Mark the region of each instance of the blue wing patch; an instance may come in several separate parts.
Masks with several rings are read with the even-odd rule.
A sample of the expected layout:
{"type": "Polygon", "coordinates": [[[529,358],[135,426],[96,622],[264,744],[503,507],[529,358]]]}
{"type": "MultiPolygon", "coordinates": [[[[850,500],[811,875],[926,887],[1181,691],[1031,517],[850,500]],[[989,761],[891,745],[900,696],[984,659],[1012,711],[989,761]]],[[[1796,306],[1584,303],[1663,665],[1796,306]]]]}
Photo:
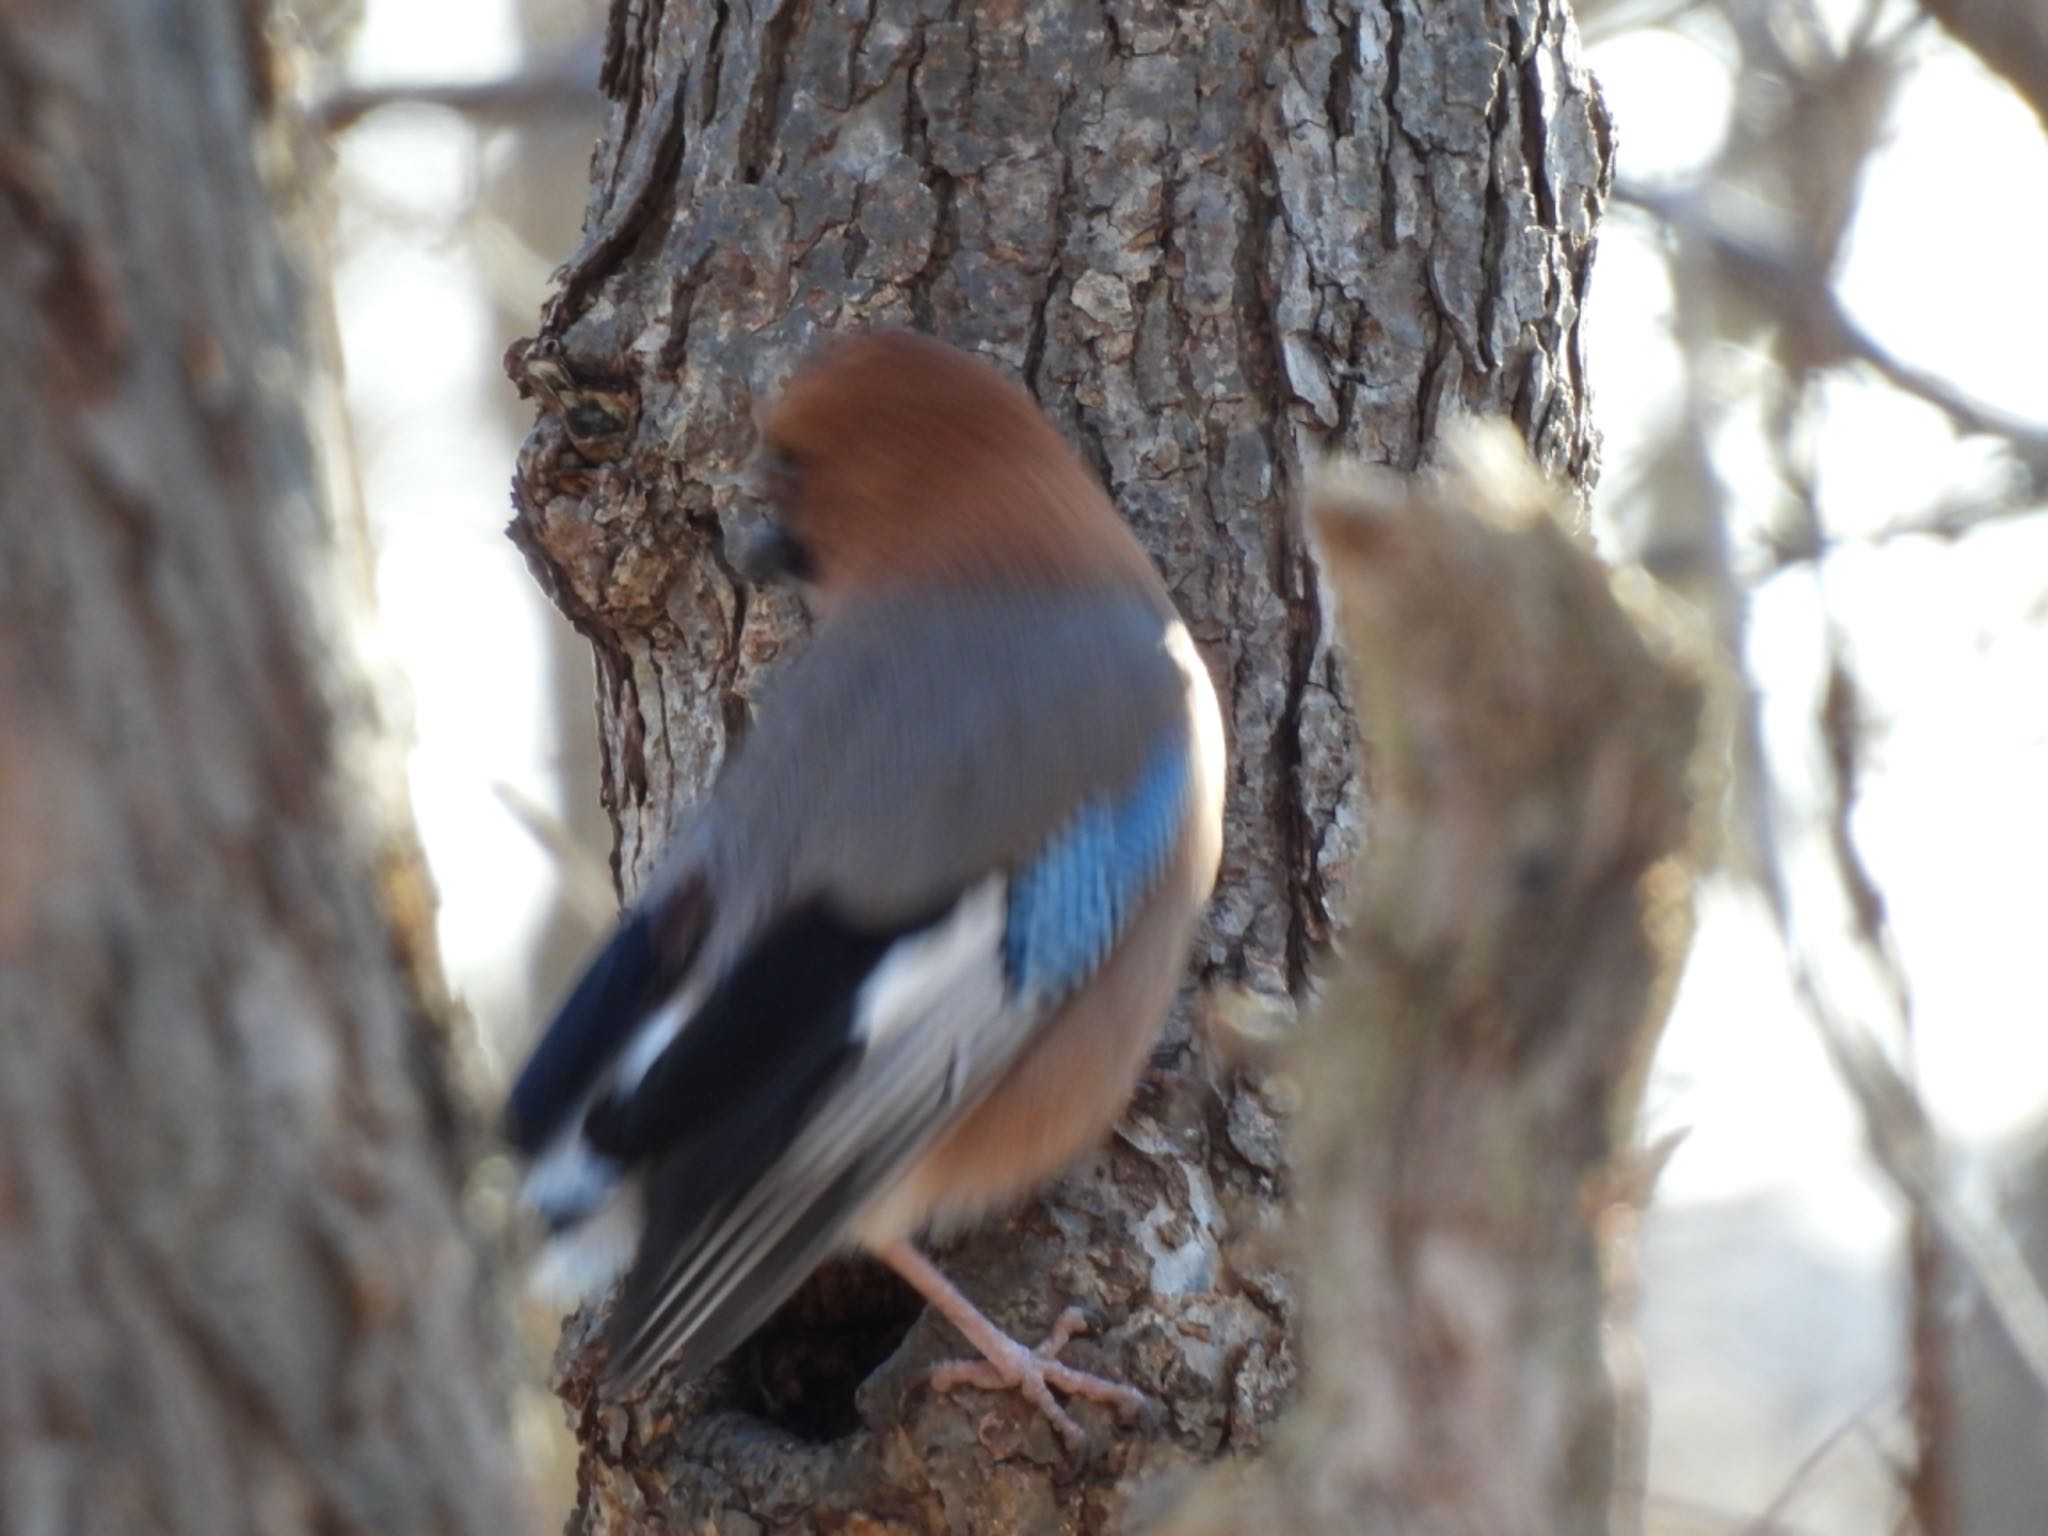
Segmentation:
{"type": "Polygon", "coordinates": [[[1008,890],[1004,947],[1005,971],[1011,995],[1035,1012],[1050,1010],[1088,979],[1106,958],[1169,861],[1184,827],[1191,772],[1185,743],[1176,732],[1146,759],[1136,780],[1122,796],[1100,795],[1083,803],[1032,862],[1012,876],[1008,890]]]}

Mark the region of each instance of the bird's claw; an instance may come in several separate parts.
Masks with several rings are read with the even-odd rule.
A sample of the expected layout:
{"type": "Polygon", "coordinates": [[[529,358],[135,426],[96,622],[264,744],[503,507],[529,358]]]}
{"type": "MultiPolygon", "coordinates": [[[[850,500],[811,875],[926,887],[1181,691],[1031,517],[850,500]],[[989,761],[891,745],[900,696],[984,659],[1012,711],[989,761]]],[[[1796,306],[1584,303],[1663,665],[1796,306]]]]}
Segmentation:
{"type": "Polygon", "coordinates": [[[1087,1434],[1054,1397],[1055,1390],[1071,1397],[1081,1397],[1110,1405],[1126,1421],[1142,1412],[1147,1402],[1143,1394],[1124,1384],[1064,1364],[1057,1357],[1068,1341],[1086,1329],[1086,1317],[1079,1308],[1070,1307],[1059,1316],[1045,1340],[1032,1350],[1008,1336],[983,1359],[960,1359],[932,1367],[926,1379],[935,1391],[947,1394],[965,1386],[990,1391],[1017,1390],[1047,1418],[1074,1455],[1086,1452],[1087,1434]]]}

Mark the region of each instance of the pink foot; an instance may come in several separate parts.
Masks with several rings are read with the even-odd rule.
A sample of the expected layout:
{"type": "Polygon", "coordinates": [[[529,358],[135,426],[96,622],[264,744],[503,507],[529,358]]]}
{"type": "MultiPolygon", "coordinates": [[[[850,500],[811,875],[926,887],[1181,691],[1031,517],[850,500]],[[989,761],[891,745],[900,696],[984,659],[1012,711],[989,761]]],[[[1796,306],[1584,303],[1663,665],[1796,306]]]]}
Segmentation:
{"type": "Polygon", "coordinates": [[[1138,1415],[1147,1403],[1143,1395],[1127,1385],[1065,1365],[1056,1357],[1073,1336],[1085,1329],[1085,1318],[1077,1307],[1063,1312],[1046,1339],[1034,1350],[1005,1335],[999,1335],[1002,1344],[991,1351],[987,1342],[975,1340],[987,1357],[946,1362],[932,1368],[927,1378],[934,1391],[948,1394],[964,1386],[990,1391],[1016,1390],[1041,1411],[1076,1456],[1086,1451],[1087,1435],[1054,1397],[1054,1391],[1111,1405],[1126,1421],[1138,1415]]]}
{"type": "Polygon", "coordinates": [[[1111,1405],[1127,1419],[1147,1406],[1144,1395],[1126,1385],[1067,1366],[1056,1359],[1060,1351],[1086,1324],[1080,1309],[1069,1308],[1060,1316],[1046,1340],[1033,1351],[1003,1332],[906,1241],[876,1247],[875,1252],[904,1278],[979,1351],[983,1359],[948,1362],[932,1368],[927,1378],[933,1389],[946,1394],[962,1387],[1018,1391],[1044,1414],[1074,1454],[1085,1452],[1088,1437],[1054,1397],[1055,1389],[1071,1397],[1084,1397],[1111,1405]]]}

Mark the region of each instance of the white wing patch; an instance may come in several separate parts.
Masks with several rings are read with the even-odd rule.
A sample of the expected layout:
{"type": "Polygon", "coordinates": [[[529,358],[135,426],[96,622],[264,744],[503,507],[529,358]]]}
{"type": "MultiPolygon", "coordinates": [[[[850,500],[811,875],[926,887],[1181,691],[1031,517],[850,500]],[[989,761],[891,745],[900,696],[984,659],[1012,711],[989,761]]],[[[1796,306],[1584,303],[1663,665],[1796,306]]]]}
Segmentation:
{"type": "Polygon", "coordinates": [[[581,1128],[585,1114],[601,1094],[629,1094],[701,1006],[710,989],[708,982],[697,980],[679,990],[632,1035],[608,1073],[602,1074],[567,1122],[567,1127],[533,1163],[520,1188],[521,1202],[541,1216],[554,1234],[541,1262],[567,1234],[563,1229],[592,1217],[612,1197],[625,1171],[620,1163],[596,1151],[585,1138],[581,1128]]]}
{"type": "Polygon", "coordinates": [[[621,1050],[609,1079],[609,1089],[622,1097],[630,1094],[653,1064],[676,1038],[685,1024],[699,1011],[711,990],[709,979],[700,976],[676,991],[665,1006],[653,1013],[621,1050]]]}
{"type": "Polygon", "coordinates": [[[521,1199],[554,1229],[581,1219],[605,1201],[618,1184],[623,1172],[621,1165],[593,1149],[576,1126],[558,1137],[534,1164],[522,1184],[521,1199]]]}
{"type": "Polygon", "coordinates": [[[1001,955],[1006,916],[1006,881],[994,876],[963,895],[945,921],[892,947],[859,992],[855,1008],[854,1033],[871,1051],[942,1006],[962,1014],[995,1013],[1001,1009],[1005,991],[1001,955]]]}
{"type": "Polygon", "coordinates": [[[614,1190],[607,1205],[572,1228],[549,1237],[536,1258],[529,1275],[529,1288],[540,1299],[566,1309],[598,1299],[628,1270],[640,1239],[643,1224],[639,1212],[637,1195],[624,1188],[614,1190]]]}

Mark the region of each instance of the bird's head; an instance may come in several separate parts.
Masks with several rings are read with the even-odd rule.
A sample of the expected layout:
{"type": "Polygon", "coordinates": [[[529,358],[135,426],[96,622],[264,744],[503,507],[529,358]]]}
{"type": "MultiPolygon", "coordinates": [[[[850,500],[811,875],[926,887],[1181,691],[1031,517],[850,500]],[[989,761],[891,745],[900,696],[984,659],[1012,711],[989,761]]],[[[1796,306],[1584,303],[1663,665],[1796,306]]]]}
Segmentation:
{"type": "Polygon", "coordinates": [[[923,588],[1028,583],[1065,584],[1156,576],[1095,478],[1029,396],[987,364],[932,338],[905,332],[877,332],[830,343],[799,372],[763,417],[760,475],[768,515],[736,552],[743,574],[756,578],[781,574],[798,580],[821,618],[865,594],[923,588]]]}

